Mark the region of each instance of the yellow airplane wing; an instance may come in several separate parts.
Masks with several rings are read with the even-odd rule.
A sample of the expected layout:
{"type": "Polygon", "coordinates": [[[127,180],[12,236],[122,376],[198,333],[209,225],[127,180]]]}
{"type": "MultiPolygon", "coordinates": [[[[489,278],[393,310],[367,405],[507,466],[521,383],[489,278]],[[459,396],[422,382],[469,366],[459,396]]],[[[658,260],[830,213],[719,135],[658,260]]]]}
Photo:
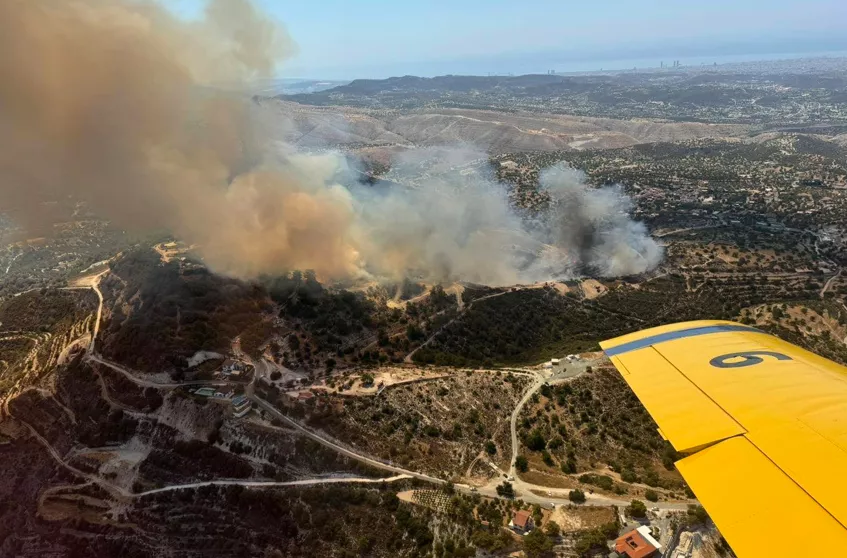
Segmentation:
{"type": "Polygon", "coordinates": [[[698,321],[661,326],[602,342],[602,348],[655,420],[663,437],[679,451],[689,455],[675,464],[739,558],[763,556],[823,556],[847,554],[847,368],[749,326],[723,321],[698,321]]]}

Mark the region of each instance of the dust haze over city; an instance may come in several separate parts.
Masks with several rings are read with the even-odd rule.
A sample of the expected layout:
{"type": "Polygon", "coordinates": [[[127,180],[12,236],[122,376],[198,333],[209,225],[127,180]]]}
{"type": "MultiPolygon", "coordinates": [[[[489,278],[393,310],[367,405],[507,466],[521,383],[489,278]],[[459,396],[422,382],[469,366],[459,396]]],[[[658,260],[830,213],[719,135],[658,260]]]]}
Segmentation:
{"type": "MultiPolygon", "coordinates": [[[[633,5],[615,0],[605,7],[506,1],[284,4],[266,0],[6,0],[0,4],[0,453],[7,475],[0,482],[0,556],[477,556],[750,556],[762,549],[758,536],[774,526],[768,518],[739,531],[686,464],[724,445],[721,416],[755,436],[742,414],[764,407],[767,416],[815,406],[785,394],[814,393],[811,374],[791,388],[775,366],[767,382],[745,384],[773,359],[801,367],[813,351],[838,379],[847,360],[847,59],[840,27],[846,7],[830,0],[717,2],[700,6],[633,5]],[[734,390],[723,392],[690,369],[701,358],[713,368],[733,367],[734,390]],[[722,410],[714,421],[695,416],[680,377],[722,410]]],[[[828,376],[814,413],[788,417],[836,440],[847,435],[837,418],[842,385],[828,376]]],[[[843,526],[799,462],[786,466],[763,445],[761,451],[843,526]]],[[[734,510],[754,505],[733,479],[723,479],[734,510]]],[[[831,548],[832,539],[810,535],[807,549],[831,548]]],[[[837,471],[838,452],[824,460],[837,471]]],[[[794,497],[768,489],[781,502],[794,497]]]]}

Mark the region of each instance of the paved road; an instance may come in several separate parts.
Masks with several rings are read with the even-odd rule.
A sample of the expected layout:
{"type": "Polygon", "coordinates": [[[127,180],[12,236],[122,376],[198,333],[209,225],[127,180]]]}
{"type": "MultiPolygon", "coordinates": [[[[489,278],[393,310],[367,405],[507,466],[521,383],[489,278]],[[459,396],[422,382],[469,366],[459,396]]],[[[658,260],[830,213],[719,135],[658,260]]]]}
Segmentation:
{"type": "Polygon", "coordinates": [[[150,387],[166,389],[170,389],[187,386],[248,386],[243,382],[236,382],[224,380],[200,380],[177,382],[157,382],[140,378],[131,371],[118,364],[103,358],[100,356],[92,353],[88,353],[85,358],[91,361],[96,362],[123,374],[128,379],[137,385],[144,387],[150,387]]]}
{"type": "Polygon", "coordinates": [[[719,225],[708,225],[704,226],[699,226],[683,228],[667,231],[660,233],[651,235],[655,238],[661,238],[667,236],[695,230],[699,230],[713,228],[715,228],[719,225]]]}
{"type": "Polygon", "coordinates": [[[228,486],[233,485],[247,487],[276,487],[309,486],[329,484],[355,483],[360,484],[377,484],[394,482],[412,478],[408,475],[403,474],[390,477],[380,478],[360,478],[340,477],[309,479],[283,482],[265,481],[223,480],[201,482],[170,486],[146,491],[133,494],[134,497],[141,497],[153,494],[183,489],[197,488],[204,486],[228,486]]]}
{"type": "Polygon", "coordinates": [[[94,353],[88,353],[85,358],[91,361],[96,362],[123,374],[128,379],[139,386],[159,388],[175,388],[185,384],[177,383],[166,383],[154,382],[149,380],[145,380],[138,377],[130,371],[115,363],[105,359],[94,353]]]}
{"type": "Polygon", "coordinates": [[[583,359],[576,362],[567,362],[563,369],[553,372],[549,378],[545,378],[539,371],[533,371],[531,375],[536,378],[535,382],[530,386],[516,406],[512,413],[510,420],[512,455],[509,476],[515,476],[515,462],[519,451],[519,447],[517,433],[517,421],[521,411],[524,406],[540,388],[546,381],[553,384],[574,378],[585,372],[586,368],[597,364],[597,359],[593,360],[587,360],[583,359]]]}
{"type": "MultiPolygon", "coordinates": [[[[404,358],[404,362],[408,364],[413,363],[413,355],[419,350],[430,344],[438,334],[448,327],[472,308],[475,303],[479,302],[507,294],[512,291],[508,289],[504,291],[488,295],[475,299],[461,309],[454,318],[443,325],[420,345],[412,351],[404,358]]],[[[521,287],[522,290],[542,288],[547,284],[543,284],[532,285],[521,287]]]]}
{"type": "Polygon", "coordinates": [[[99,282],[103,275],[109,272],[109,268],[97,274],[86,278],[88,284],[80,282],[77,286],[63,287],[63,290],[93,289],[98,297],[99,301],[92,335],[88,350],[89,353],[95,353],[95,344],[99,331],[102,315],[102,311],[104,303],[104,299],[101,291],[99,288],[99,282]]]}
{"type": "MultiPolygon", "coordinates": [[[[517,479],[512,483],[517,495],[517,498],[526,502],[550,508],[552,503],[557,506],[574,504],[568,498],[569,489],[559,489],[527,483],[517,479]],[[540,491],[544,496],[533,493],[532,490],[540,491]],[[547,491],[553,496],[546,496],[547,491]]],[[[586,501],[583,506],[611,506],[624,507],[630,504],[632,500],[622,500],[595,494],[585,493],[586,501]]],[[[686,510],[690,502],[659,502],[657,503],[648,503],[651,508],[656,507],[662,510],[686,510]]],[[[486,486],[478,489],[478,493],[497,499],[496,486],[502,479],[497,479],[486,486]]]]}
{"type": "Polygon", "coordinates": [[[335,477],[297,480],[284,482],[239,480],[225,480],[207,481],[169,486],[137,493],[133,493],[111,483],[97,475],[88,473],[80,470],[67,463],[62,455],[33,427],[25,421],[18,419],[45,448],[53,459],[66,469],[90,482],[95,483],[114,495],[126,498],[135,498],[152,494],[197,487],[217,485],[219,486],[238,485],[246,487],[274,487],[307,486],[329,484],[354,483],[363,484],[378,484],[388,482],[393,482],[413,478],[408,474],[398,474],[392,477],[376,478],[346,477],[335,477]]]}
{"type": "Polygon", "coordinates": [[[99,476],[82,471],[67,463],[54,447],[33,427],[29,423],[19,418],[17,420],[26,426],[32,434],[45,448],[51,457],[63,467],[75,474],[91,482],[95,483],[114,495],[126,497],[131,496],[131,493],[120,487],[114,485],[99,476]]]}
{"type": "Polygon", "coordinates": [[[148,417],[155,418],[155,415],[141,411],[124,404],[121,402],[113,398],[109,392],[105,379],[101,375],[100,371],[95,369],[95,373],[101,388],[101,395],[106,402],[113,406],[134,417],[148,417]]]}
{"type": "Polygon", "coordinates": [[[832,283],[842,274],[843,268],[839,268],[836,274],[829,278],[824,285],[820,293],[820,298],[823,299],[826,293],[831,287],[832,283]]]}
{"type": "Polygon", "coordinates": [[[405,475],[429,482],[439,484],[446,484],[445,480],[385,463],[375,459],[348,449],[334,442],[303,426],[280,412],[271,404],[257,396],[253,394],[252,399],[259,407],[288,424],[298,431],[319,443],[337,452],[349,457],[377,468],[398,474],[405,475]]]}
{"type": "Polygon", "coordinates": [[[102,311],[104,303],[103,295],[99,287],[99,283],[100,279],[108,270],[97,275],[93,281],[91,286],[97,295],[99,300],[99,302],[95,320],[93,333],[89,347],[89,353],[93,354],[95,351],[95,345],[99,332],[102,316],[102,311]]]}
{"type": "Polygon", "coordinates": [[[512,453],[508,476],[513,477],[516,473],[515,463],[518,456],[519,448],[517,433],[517,421],[521,411],[524,406],[540,388],[544,384],[544,379],[536,375],[536,379],[533,383],[527,390],[512,412],[510,420],[511,446],[512,453]]]}

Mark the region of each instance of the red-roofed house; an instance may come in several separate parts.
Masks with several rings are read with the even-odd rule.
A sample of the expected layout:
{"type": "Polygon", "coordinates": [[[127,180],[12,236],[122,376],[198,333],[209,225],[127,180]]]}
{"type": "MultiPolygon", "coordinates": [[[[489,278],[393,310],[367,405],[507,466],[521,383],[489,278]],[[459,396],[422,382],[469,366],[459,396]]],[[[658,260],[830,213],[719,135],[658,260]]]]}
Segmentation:
{"type": "Polygon", "coordinates": [[[642,526],[619,537],[615,543],[615,550],[621,557],[632,558],[650,558],[659,555],[659,551],[661,546],[651,535],[648,527],[642,526]]]}
{"type": "Polygon", "coordinates": [[[531,513],[525,510],[519,510],[514,513],[512,519],[509,524],[509,527],[518,534],[528,534],[534,527],[534,522],[531,513]]]}

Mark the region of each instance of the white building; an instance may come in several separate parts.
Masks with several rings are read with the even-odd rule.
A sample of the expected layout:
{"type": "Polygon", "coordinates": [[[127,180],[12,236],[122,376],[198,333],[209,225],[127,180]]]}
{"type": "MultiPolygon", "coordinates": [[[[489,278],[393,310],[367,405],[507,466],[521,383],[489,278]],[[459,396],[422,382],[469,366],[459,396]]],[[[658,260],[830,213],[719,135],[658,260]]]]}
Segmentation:
{"type": "Polygon", "coordinates": [[[240,418],[244,416],[249,413],[252,407],[252,401],[243,395],[239,395],[232,399],[233,409],[233,417],[240,418]]]}
{"type": "Polygon", "coordinates": [[[662,546],[652,535],[650,527],[645,525],[642,525],[635,530],[642,535],[647,542],[653,546],[659,551],[661,551],[662,546]]]}

